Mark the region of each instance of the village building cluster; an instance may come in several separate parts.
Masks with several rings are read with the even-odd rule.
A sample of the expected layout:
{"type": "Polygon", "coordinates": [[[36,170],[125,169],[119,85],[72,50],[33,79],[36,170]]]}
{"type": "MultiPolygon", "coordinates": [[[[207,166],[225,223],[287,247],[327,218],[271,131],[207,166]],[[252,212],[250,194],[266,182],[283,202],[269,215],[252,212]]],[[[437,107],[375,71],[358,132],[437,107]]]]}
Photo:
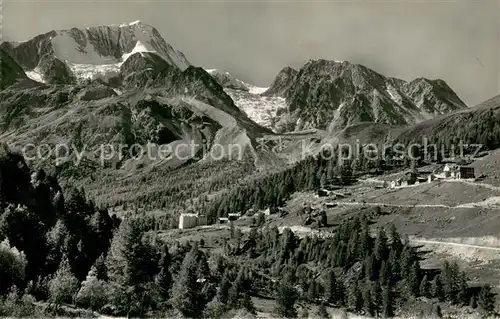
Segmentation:
{"type": "MultiPolygon", "coordinates": [[[[384,187],[396,188],[425,183],[431,183],[437,180],[456,179],[475,179],[475,169],[472,167],[446,163],[440,170],[428,171],[421,171],[415,170],[406,172],[405,176],[391,181],[389,185],[384,183],[384,187]]],[[[208,225],[207,216],[193,213],[180,214],[179,221],[179,229],[186,229],[208,225]]],[[[340,191],[341,186],[329,185],[329,187],[322,188],[317,191],[317,197],[327,197],[330,199],[342,199],[352,195],[348,192],[340,191]]],[[[218,224],[226,224],[242,218],[242,213],[229,213],[227,217],[218,217],[218,224]]],[[[278,213],[282,216],[287,213],[279,208],[268,209],[261,211],[266,215],[278,213]]],[[[251,209],[244,215],[248,216],[257,215],[257,211],[251,209]]],[[[324,204],[326,208],[331,208],[337,205],[333,202],[329,202],[324,204]]],[[[303,210],[310,215],[312,214],[312,207],[307,207],[303,210]]]]}
{"type": "MultiPolygon", "coordinates": [[[[192,213],[184,213],[179,216],[179,229],[186,229],[193,228],[199,226],[203,226],[208,225],[208,221],[206,216],[204,215],[192,213]]],[[[219,224],[224,224],[237,220],[241,217],[241,213],[231,213],[226,217],[219,217],[218,220],[219,224]]]]}
{"type": "Polygon", "coordinates": [[[446,163],[440,172],[435,171],[431,172],[419,171],[410,171],[406,173],[404,177],[391,181],[390,188],[405,187],[411,185],[415,185],[423,183],[431,183],[437,180],[456,179],[475,179],[475,171],[473,167],[466,166],[462,166],[455,164],[450,164],[446,163]]]}
{"type": "Polygon", "coordinates": [[[187,213],[185,214],[181,214],[179,218],[179,229],[184,229],[193,228],[197,226],[202,226],[207,225],[207,217],[204,215],[191,213],[187,213]]]}
{"type": "MultiPolygon", "coordinates": [[[[244,215],[240,212],[234,213],[230,213],[225,217],[220,217],[216,220],[218,224],[227,224],[234,221],[247,217],[254,217],[261,213],[266,216],[279,213],[282,218],[287,213],[282,208],[276,207],[269,207],[263,210],[249,209],[244,215]]],[[[179,229],[186,229],[193,228],[199,226],[203,226],[208,225],[208,221],[206,216],[193,213],[184,213],[179,216],[179,229]]]]}

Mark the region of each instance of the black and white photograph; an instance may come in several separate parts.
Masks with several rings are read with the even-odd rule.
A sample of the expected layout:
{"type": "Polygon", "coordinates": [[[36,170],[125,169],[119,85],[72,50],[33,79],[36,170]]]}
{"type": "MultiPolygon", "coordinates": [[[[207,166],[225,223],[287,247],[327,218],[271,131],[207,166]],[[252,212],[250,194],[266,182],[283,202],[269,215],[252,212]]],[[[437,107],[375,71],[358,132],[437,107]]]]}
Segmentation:
{"type": "Polygon", "coordinates": [[[273,319],[277,318],[350,319],[387,318],[422,319],[500,318],[500,0],[0,0],[0,318],[130,318],[273,319]]]}

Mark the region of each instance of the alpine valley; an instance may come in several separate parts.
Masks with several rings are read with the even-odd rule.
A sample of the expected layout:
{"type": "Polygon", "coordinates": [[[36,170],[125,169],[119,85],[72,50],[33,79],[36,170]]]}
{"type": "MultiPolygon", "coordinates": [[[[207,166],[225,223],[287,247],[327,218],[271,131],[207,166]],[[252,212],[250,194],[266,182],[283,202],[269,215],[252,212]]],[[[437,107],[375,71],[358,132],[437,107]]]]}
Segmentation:
{"type": "Polygon", "coordinates": [[[22,306],[8,307],[8,299],[15,305],[57,305],[37,315],[89,315],[171,317],[297,317],[297,310],[323,318],[330,316],[412,316],[416,311],[428,315],[473,316],[481,310],[491,315],[500,274],[497,231],[500,226],[500,166],[496,150],[500,148],[500,96],[469,108],[444,80],[421,78],[408,81],[380,74],[369,67],[344,61],[311,59],[297,70],[286,65],[266,88],[243,82],[224,70],[198,67],[166,41],[154,27],[137,20],[133,23],[49,31],[24,42],[3,42],[0,46],[0,141],[3,146],[0,169],[0,242],[0,258],[26,263],[25,275],[0,270],[1,316],[10,315],[22,306]],[[364,149],[369,145],[421,145],[423,138],[445,152],[435,159],[409,157],[426,153],[422,148],[397,156],[383,148],[376,151],[380,156],[373,160],[361,157],[342,160],[341,143],[364,149]],[[475,168],[475,179],[433,179],[450,164],[475,168]],[[11,284],[26,290],[33,302],[15,297],[6,294],[11,284]],[[465,156],[458,161],[451,146],[466,141],[465,156]],[[189,227],[181,226],[189,217],[198,220],[189,227]],[[440,261],[454,258],[460,261],[442,266],[440,261]],[[481,151],[474,153],[471,144],[482,144],[481,151]]]}

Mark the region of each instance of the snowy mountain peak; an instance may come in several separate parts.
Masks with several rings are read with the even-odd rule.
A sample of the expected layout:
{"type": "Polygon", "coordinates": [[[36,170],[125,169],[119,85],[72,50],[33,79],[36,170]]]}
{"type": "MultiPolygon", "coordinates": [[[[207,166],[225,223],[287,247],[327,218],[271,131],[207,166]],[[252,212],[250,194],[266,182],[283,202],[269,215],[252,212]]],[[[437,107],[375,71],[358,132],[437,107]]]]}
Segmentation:
{"type": "Polygon", "coordinates": [[[113,76],[118,72],[121,65],[131,55],[141,52],[149,52],[158,55],[168,63],[183,70],[187,68],[190,64],[182,52],[176,50],[164,40],[156,28],[139,20],[127,24],[103,26],[93,26],[82,29],[76,28],[53,31],[40,35],[30,40],[19,43],[2,43],[2,48],[12,56],[23,68],[30,77],[44,78],[44,74],[38,74],[41,72],[39,64],[43,57],[47,55],[66,64],[76,78],[91,78],[113,76]]]}
{"type": "Polygon", "coordinates": [[[119,26],[122,27],[135,25],[142,24],[142,21],[141,20],[137,20],[129,23],[123,23],[119,26]]]}

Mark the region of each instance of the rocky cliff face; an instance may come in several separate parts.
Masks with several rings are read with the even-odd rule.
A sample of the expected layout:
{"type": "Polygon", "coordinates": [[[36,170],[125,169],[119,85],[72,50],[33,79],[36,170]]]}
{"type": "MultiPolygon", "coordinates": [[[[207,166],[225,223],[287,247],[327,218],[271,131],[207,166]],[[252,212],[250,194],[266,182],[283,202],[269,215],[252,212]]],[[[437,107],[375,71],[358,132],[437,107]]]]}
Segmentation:
{"type": "Polygon", "coordinates": [[[298,71],[290,67],[285,67],[280,71],[271,85],[262,95],[267,96],[283,96],[293,83],[298,73],[298,71]]]}
{"type": "Polygon", "coordinates": [[[0,83],[0,89],[3,89],[9,86],[22,79],[28,78],[21,67],[17,64],[15,60],[11,57],[2,49],[0,49],[0,70],[1,74],[0,83]]]}
{"type": "Polygon", "coordinates": [[[441,80],[418,79],[411,82],[386,77],[364,66],[345,62],[339,62],[323,60],[312,60],[307,63],[296,73],[289,69],[285,69],[279,73],[271,88],[263,94],[280,96],[285,97],[288,107],[279,114],[280,119],[277,123],[281,130],[300,130],[310,128],[317,128],[335,130],[360,122],[374,122],[398,125],[413,124],[466,106],[447,84],[441,80]]]}
{"type": "Polygon", "coordinates": [[[233,76],[229,73],[228,72],[216,69],[211,69],[206,71],[222,86],[222,87],[230,89],[244,91],[248,92],[249,91],[249,87],[243,82],[239,80],[233,76]]]}
{"type": "Polygon", "coordinates": [[[45,54],[41,59],[37,67],[38,71],[41,75],[46,83],[53,84],[67,84],[72,83],[76,80],[68,66],[63,62],[54,56],[49,54],[45,54]]]}

